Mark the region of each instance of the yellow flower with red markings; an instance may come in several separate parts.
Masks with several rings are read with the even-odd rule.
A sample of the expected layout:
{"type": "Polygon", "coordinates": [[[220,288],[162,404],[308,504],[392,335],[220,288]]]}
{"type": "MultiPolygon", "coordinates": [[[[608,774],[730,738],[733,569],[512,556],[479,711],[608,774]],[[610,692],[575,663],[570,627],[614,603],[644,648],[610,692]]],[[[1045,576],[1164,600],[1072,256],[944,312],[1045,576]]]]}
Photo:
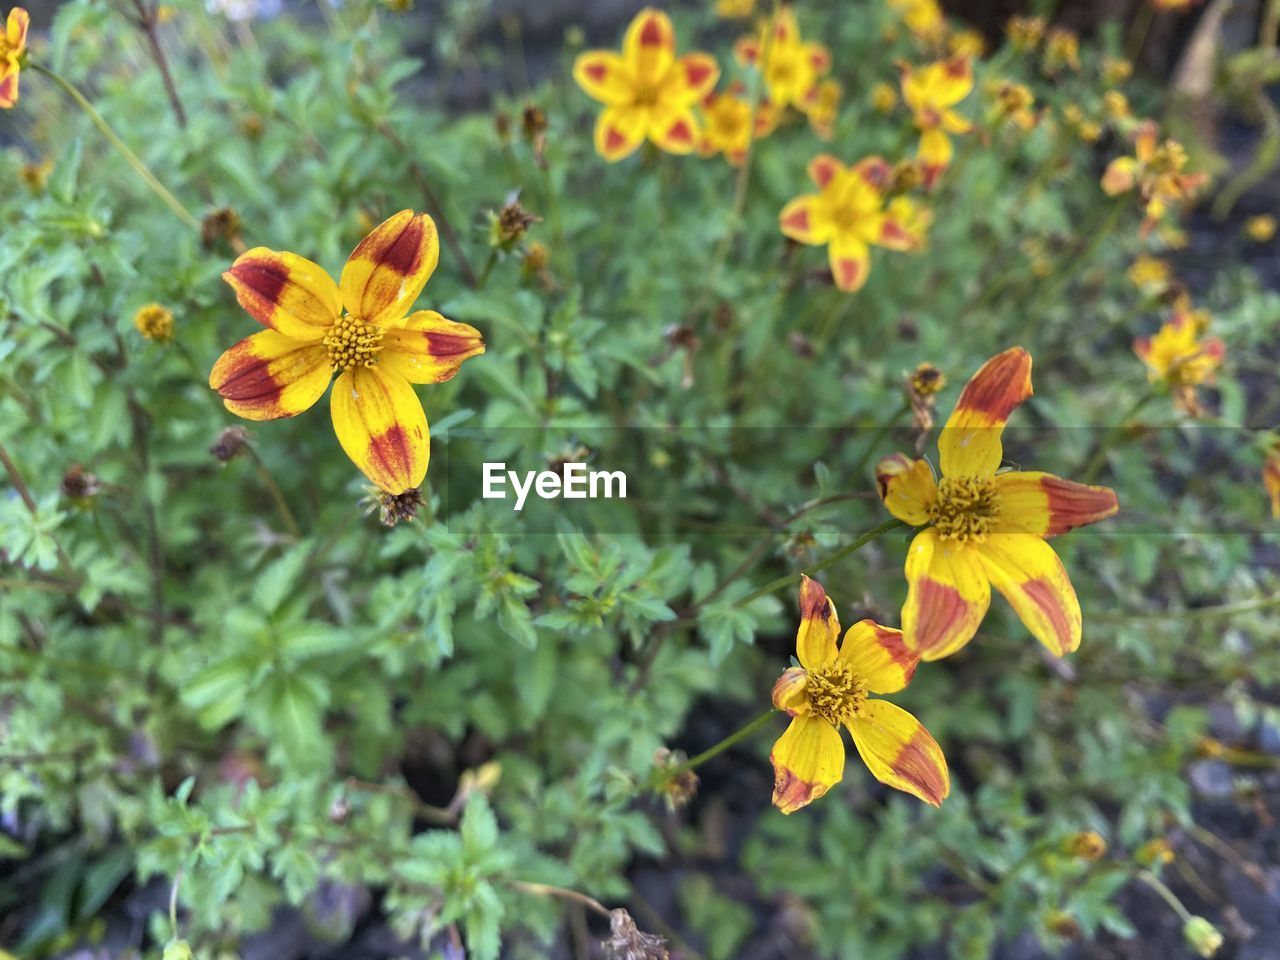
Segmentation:
{"type": "Polygon", "coordinates": [[[915,69],[907,64],[900,64],[903,99],[912,112],[915,124],[922,134],[916,156],[921,167],[926,188],[932,188],[953,158],[953,146],[947,134],[966,134],[972,129],[970,122],[952,108],[967,97],[973,88],[973,77],[970,59],[966,57],[954,57],[915,69]]]}
{"type": "Polygon", "coordinates": [[[925,660],[941,659],[955,653],[973,638],[988,611],[992,586],[1005,596],[1028,630],[1058,657],[1076,649],[1081,641],[1082,619],[1079,603],[1066,571],[1047,539],[1116,514],[1118,497],[1110,488],[1080,484],[1042,472],[998,471],[1003,457],[1002,432],[1010,413],[1032,394],[1030,354],[1016,346],[988,360],[967,383],[939,438],[940,477],[936,479],[928,461],[895,454],[877,464],[877,485],[887,509],[897,518],[921,529],[913,538],[904,567],[909,590],[902,614],[905,646],[925,660]]]}
{"type": "Polygon", "coordinates": [[[929,217],[907,198],[898,196],[886,209],[885,193],[893,170],[881,157],[868,157],[847,168],[832,155],[821,154],[808,163],[808,173],[820,192],[799,196],[789,202],[780,213],[779,226],[784,235],[805,245],[827,245],[831,271],[837,287],[846,292],[856,291],[866,283],[870,268],[870,247],[875,245],[897,250],[910,250],[921,246],[929,217]]]}
{"type": "Polygon", "coordinates": [[[888,0],[888,6],[898,14],[902,21],[916,38],[927,43],[938,43],[945,33],[946,26],[944,14],[937,0],[888,0]]]}
{"type": "Polygon", "coordinates": [[[907,687],[920,658],[904,646],[901,632],[865,619],[851,626],[839,643],[840,627],[835,607],[819,583],[804,576],[800,592],[801,621],[797,636],[798,667],[787,668],[775,684],[772,696],[774,706],[793,718],[773,748],[770,757],[775,773],[773,803],[786,815],[816,800],[842,779],[846,751],[839,728],[848,728],[855,747],[874,778],[937,807],[950,794],[949,772],[940,747],[921,723],[909,712],[887,701],[870,698],[869,694],[892,694],[907,687]]]}
{"type": "Polygon", "coordinates": [[[802,38],[794,11],[790,6],[780,6],[772,17],[764,21],[756,35],[739,38],[734,47],[735,56],[742,65],[755,67],[760,70],[770,102],[780,111],[791,105],[803,112],[806,98],[832,65],[829,50],[820,43],[806,41],[802,38]]]}
{"type": "Polygon", "coordinates": [[[806,115],[813,130],[821,139],[826,140],[831,138],[843,91],[842,83],[834,79],[826,79],[816,84],[805,97],[800,108],[806,115]]]}
{"type": "Polygon", "coordinates": [[[1105,171],[1100,185],[1107,194],[1113,196],[1137,189],[1145,204],[1145,217],[1141,231],[1144,236],[1165,216],[1170,205],[1185,202],[1193,198],[1207,180],[1205,173],[1184,173],[1188,160],[1185,149],[1178,141],[1171,139],[1160,142],[1157,124],[1148,120],[1138,126],[1135,137],[1135,155],[1113,159],[1105,171]]]}
{"type": "Polygon", "coordinates": [[[757,104],[753,113],[752,104],[743,97],[744,88],[741,83],[734,83],[724,92],[709,94],[702,106],[703,124],[700,152],[704,157],[722,153],[732,165],[737,166],[743,162],[751,142],[767,136],[777,127],[777,111],[766,101],[757,104]]]}
{"type": "Polygon", "coordinates": [[[270,420],[295,416],[314,405],[337,374],[330,401],[333,426],[342,448],[364,475],[386,493],[396,495],[421,485],[429,460],[428,423],[412,384],[440,383],[453,378],[462,362],[485,351],[479,331],[429,310],[409,312],[435,268],[440,255],[436,227],[431,217],[405,209],[388,219],[357,244],[336,283],[320,266],[296,254],[257,247],[241,255],[223,275],[245,310],[267,329],[248,337],[227,350],[214,365],[208,381],[229,411],[248,420],[270,420]]]}
{"type": "Polygon", "coordinates": [[[662,150],[674,154],[693,154],[701,140],[695,108],[716,85],[721,70],[712,55],[696,51],[677,58],[674,29],[666,12],[646,7],[633,19],[626,32],[621,52],[598,50],[584,52],[577,57],[572,71],[577,84],[591,97],[604,105],[595,125],[594,142],[598,154],[612,163],[632,154],[646,139],[662,150]]]}
{"type": "Polygon", "coordinates": [[[17,103],[19,96],[19,74],[24,63],[29,23],[29,14],[24,8],[17,7],[10,9],[4,29],[0,34],[0,109],[12,108],[17,103]]]}
{"type": "Polygon", "coordinates": [[[1208,324],[1208,314],[1202,311],[1194,311],[1184,304],[1175,308],[1171,317],[1154,336],[1141,337],[1134,341],[1134,351],[1147,367],[1150,382],[1164,384],[1172,393],[1175,405],[1190,416],[1199,416],[1204,412],[1198,398],[1198,386],[1213,384],[1225,357],[1225,346],[1219,338],[1201,336],[1208,324]]]}
{"type": "Polygon", "coordinates": [[[1262,477],[1264,487],[1270,499],[1273,518],[1280,519],[1280,439],[1272,444],[1264,462],[1262,477]]]}

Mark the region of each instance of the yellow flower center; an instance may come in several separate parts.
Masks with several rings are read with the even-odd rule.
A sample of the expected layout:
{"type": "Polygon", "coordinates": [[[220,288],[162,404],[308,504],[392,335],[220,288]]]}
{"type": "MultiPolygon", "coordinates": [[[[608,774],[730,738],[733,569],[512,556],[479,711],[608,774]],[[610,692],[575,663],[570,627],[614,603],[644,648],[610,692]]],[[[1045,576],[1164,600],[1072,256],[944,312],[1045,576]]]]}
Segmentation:
{"type": "Polygon", "coordinates": [[[657,86],[649,84],[642,84],[635,90],[635,103],[637,106],[652,107],[659,101],[660,90],[657,86]]]}
{"type": "Polygon", "coordinates": [[[805,689],[811,712],[835,725],[847,724],[859,715],[866,700],[866,682],[844,666],[835,664],[808,674],[805,689]]]}
{"type": "Polygon", "coordinates": [[[330,362],[335,371],[341,372],[359,366],[373,367],[382,346],[383,330],[376,325],[363,322],[347,313],[331,326],[323,339],[324,346],[328,349],[330,362]]]}
{"type": "Polygon", "coordinates": [[[962,543],[971,541],[984,542],[993,520],[999,515],[999,502],[993,478],[970,477],[943,477],[938,483],[937,496],[928,508],[929,519],[943,541],[954,540],[962,543]]]}

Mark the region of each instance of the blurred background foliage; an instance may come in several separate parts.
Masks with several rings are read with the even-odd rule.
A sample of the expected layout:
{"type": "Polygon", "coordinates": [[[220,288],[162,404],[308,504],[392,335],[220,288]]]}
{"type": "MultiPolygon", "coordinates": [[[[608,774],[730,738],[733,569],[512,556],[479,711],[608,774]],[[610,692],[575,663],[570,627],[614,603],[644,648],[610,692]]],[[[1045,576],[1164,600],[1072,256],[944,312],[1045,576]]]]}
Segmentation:
{"type": "MultiPolygon", "coordinates": [[[[608,166],[591,151],[595,107],[568,78],[583,45],[617,47],[624,22],[593,10],[535,50],[522,37],[523,13],[496,19],[486,3],[429,4],[426,22],[366,0],[280,11],[177,0],[153,24],[184,118],[180,123],[134,6],[71,0],[33,43],[32,57],[73,80],[157,176],[206,223],[203,237],[164,208],[54,84],[27,69],[19,105],[0,122],[0,440],[12,462],[0,502],[0,939],[14,955],[197,957],[596,957],[608,925],[556,887],[624,908],[682,958],[1176,956],[1192,950],[1179,909],[1211,918],[1226,938],[1223,956],[1266,958],[1280,941],[1278,545],[1259,476],[1277,417],[1277,255],[1240,232],[1245,216],[1270,210],[1273,181],[1242,193],[1224,226],[1203,214],[1141,238],[1139,204],[1100,191],[1106,160],[1130,152],[1131,119],[1108,114],[1104,93],[1122,86],[1136,116],[1166,117],[1165,63],[1122,83],[1103,76],[1134,36],[1119,20],[1087,20],[1079,67],[1046,74],[1040,53],[1018,53],[992,28],[964,114],[979,124],[935,194],[928,249],[913,255],[876,250],[870,283],[853,297],[834,290],[819,252],[784,242],[776,220],[816,152],[906,159],[917,136],[903,107],[878,110],[871,92],[932,55],[883,3],[797,3],[803,33],[828,43],[845,97],[829,143],[795,120],[755,145],[745,179],[722,159],[645,154],[608,166]],[[820,803],[786,819],[769,806],[768,736],[746,741],[705,766],[697,798],[675,811],[644,791],[660,748],[698,752],[758,713],[794,647],[794,586],[753,596],[775,578],[810,567],[883,518],[870,467],[912,441],[902,378],[927,360],[950,377],[941,412],[984,358],[1018,342],[1034,354],[1036,396],[1016,414],[1008,456],[1071,478],[1092,462],[1121,495],[1122,517],[1057,542],[1086,611],[1083,649],[1052,663],[1000,602],[964,654],[922,670],[902,698],[945,747],[956,787],[940,811],[886,791],[859,769],[820,803]],[[444,217],[457,232],[421,302],[483,330],[489,350],[449,383],[421,393],[434,434],[423,516],[385,530],[322,413],[226,434],[237,423],[205,385],[211,362],[250,327],[220,276],[241,244],[293,250],[335,271],[368,227],[407,205],[444,217]],[[630,499],[532,533],[513,511],[478,500],[481,459],[538,469],[568,459],[643,463],[630,499]],[[1179,282],[1211,316],[1228,358],[1196,421],[1155,392],[1130,343],[1160,326],[1179,282]],[[1040,120],[1026,131],[990,118],[998,82],[1028,83],[1040,120]],[[540,220],[506,252],[490,247],[490,220],[512,193],[540,220]],[[144,340],[132,318],[152,301],[173,311],[172,339],[144,340]],[[1173,279],[1138,288],[1128,270],[1140,253],[1168,260],[1173,279]]],[[[1194,161],[1226,181],[1261,155],[1275,54],[1252,40],[1211,60],[1212,138],[1182,95],[1173,114],[1194,161]]],[[[822,572],[843,618],[898,623],[905,539],[892,535],[822,572]]],[[[754,92],[729,50],[746,27],[691,3],[672,8],[681,50],[708,49],[754,92]]]]}

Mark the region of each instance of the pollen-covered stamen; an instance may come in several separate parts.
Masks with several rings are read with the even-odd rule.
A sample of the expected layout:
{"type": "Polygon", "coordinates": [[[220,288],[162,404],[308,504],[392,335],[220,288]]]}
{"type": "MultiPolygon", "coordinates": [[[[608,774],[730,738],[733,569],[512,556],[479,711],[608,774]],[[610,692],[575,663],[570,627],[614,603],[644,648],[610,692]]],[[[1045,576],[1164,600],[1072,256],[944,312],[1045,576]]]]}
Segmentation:
{"type": "Polygon", "coordinates": [[[331,326],[323,339],[323,344],[328,350],[330,361],[335,371],[343,371],[360,366],[370,367],[375,365],[382,346],[383,331],[381,327],[361,321],[346,313],[331,326]]]}
{"type": "Polygon", "coordinates": [[[867,693],[865,681],[847,668],[840,665],[836,664],[811,672],[807,675],[806,692],[811,712],[835,725],[847,724],[860,715],[867,693]]]}
{"type": "Polygon", "coordinates": [[[943,540],[984,542],[994,519],[999,515],[999,500],[992,477],[964,477],[944,477],[938,481],[937,496],[927,509],[931,523],[943,540]]]}

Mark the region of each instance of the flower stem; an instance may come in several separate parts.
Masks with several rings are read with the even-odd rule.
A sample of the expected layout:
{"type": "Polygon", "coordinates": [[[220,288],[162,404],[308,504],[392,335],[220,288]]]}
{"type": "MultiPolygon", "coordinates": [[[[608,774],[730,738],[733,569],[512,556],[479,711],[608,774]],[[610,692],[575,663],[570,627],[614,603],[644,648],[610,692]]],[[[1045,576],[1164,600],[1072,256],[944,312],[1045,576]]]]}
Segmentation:
{"type": "Polygon", "coordinates": [[[778,711],[771,708],[711,747],[671,769],[665,770],[657,785],[668,782],[684,773],[694,769],[750,736],[764,726],[778,711]]]}
{"type": "Polygon", "coordinates": [[[1137,415],[1157,394],[1153,391],[1148,391],[1143,394],[1104,436],[1088,462],[1081,472],[1082,482],[1092,484],[1105,463],[1107,454],[1137,415]]]}
{"type": "Polygon", "coordinates": [[[1137,878],[1157,893],[1177,914],[1184,924],[1192,919],[1192,916],[1185,906],[1169,887],[1154,874],[1146,870],[1141,870],[1136,874],[1137,878]]]}
{"type": "Polygon", "coordinates": [[[586,907],[608,920],[612,913],[597,900],[585,894],[566,888],[547,884],[517,880],[509,881],[511,888],[524,894],[557,898],[586,907]]]}
{"type": "Polygon", "coordinates": [[[186,208],[154,175],[142,160],[121,140],[79,89],[57,73],[35,62],[27,64],[30,68],[48,77],[81,107],[101,133],[117,150],[132,168],[180,220],[199,233],[201,224],[186,208]]]}
{"type": "Polygon", "coordinates": [[[772,581],[756,591],[737,601],[736,606],[745,606],[757,599],[798,581],[802,575],[813,575],[833,565],[883,534],[909,526],[902,521],[895,518],[885,521],[865,532],[849,544],[833,553],[805,571],[789,574],[772,581]]]}
{"type": "Polygon", "coordinates": [[[273,500],[283,522],[289,532],[297,539],[302,539],[302,533],[298,523],[281,490],[270,471],[250,444],[244,448],[253,461],[260,478],[273,500]]]}
{"type": "Polygon", "coordinates": [[[172,110],[179,126],[185,129],[188,124],[187,117],[167,60],[159,40],[155,7],[148,8],[143,0],[132,0],[136,13],[136,24],[146,37],[151,54],[159,72],[172,110]]]}

